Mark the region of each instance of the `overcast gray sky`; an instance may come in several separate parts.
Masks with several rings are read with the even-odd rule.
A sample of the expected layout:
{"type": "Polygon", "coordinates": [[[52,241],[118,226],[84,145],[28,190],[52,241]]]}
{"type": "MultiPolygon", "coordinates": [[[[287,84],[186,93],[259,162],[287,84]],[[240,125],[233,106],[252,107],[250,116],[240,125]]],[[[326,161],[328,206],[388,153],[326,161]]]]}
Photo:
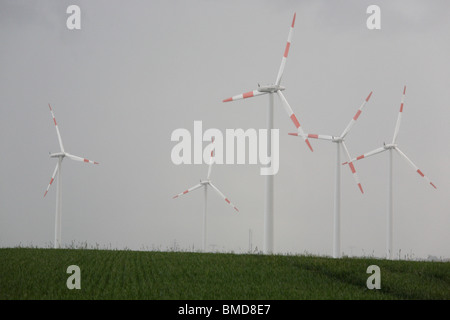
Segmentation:
{"type": "MultiPolygon", "coordinates": [[[[62,243],[84,242],[117,248],[170,248],[176,243],[182,249],[201,247],[203,193],[198,191],[175,200],[171,197],[206,177],[207,165],[174,165],[171,160],[171,133],[179,127],[193,131],[194,120],[203,120],[203,129],[265,128],[268,96],[224,104],[223,99],[275,81],[293,14],[297,13],[295,30],[282,84],[286,87],[285,95],[306,132],[339,135],[370,91],[375,93],[345,141],[354,157],[392,140],[403,87],[407,85],[405,107],[398,142],[400,147],[439,188],[435,191],[395,153],[394,158],[394,249],[402,255],[450,257],[450,165],[450,126],[449,1],[147,1],[0,1],[0,246],[34,245],[45,247],[53,243],[56,189],[54,184],[45,199],[44,193],[56,163],[47,153],[59,151],[58,142],[47,103],[52,103],[66,151],[100,162],[98,167],[65,159],[63,165],[62,243]],[[66,27],[66,9],[72,3],[81,7],[81,30],[69,31],[66,27]],[[372,3],[381,7],[381,30],[368,30],[366,9],[372,3]]],[[[280,169],[275,178],[275,252],[331,255],[332,247],[335,144],[314,140],[312,154],[301,139],[286,135],[295,129],[275,96],[275,126],[280,129],[280,169]]],[[[221,199],[210,192],[208,227],[210,249],[240,252],[247,251],[249,229],[253,229],[253,245],[263,249],[264,177],[259,174],[260,165],[215,165],[212,175],[213,182],[241,209],[238,215],[221,199]]],[[[383,153],[355,164],[366,194],[360,194],[347,167],[342,169],[342,249],[344,254],[383,256],[385,251],[387,184],[387,154],[383,153]]]]}

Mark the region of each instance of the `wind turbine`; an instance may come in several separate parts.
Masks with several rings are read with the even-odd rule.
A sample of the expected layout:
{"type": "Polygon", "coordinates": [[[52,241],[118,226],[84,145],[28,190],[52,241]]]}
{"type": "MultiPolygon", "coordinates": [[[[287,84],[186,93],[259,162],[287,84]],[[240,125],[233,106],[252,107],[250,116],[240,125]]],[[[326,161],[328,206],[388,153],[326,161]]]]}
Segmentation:
{"type": "Polygon", "coordinates": [[[60,147],[60,152],[51,154],[50,155],[51,158],[58,158],[58,161],[49,184],[45,192],[44,197],[47,195],[48,191],[54,180],[57,173],[57,184],[56,205],[55,228],[55,239],[54,248],[61,248],[61,224],[62,202],[62,192],[61,187],[62,185],[61,178],[62,162],[65,157],[67,157],[73,160],[78,161],[95,164],[98,164],[98,162],[93,161],[67,153],[64,149],[61,137],[57,123],[51,106],[48,103],[50,110],[51,114],[54,122],[59,143],[60,147]]]}
{"type": "MultiPolygon", "coordinates": [[[[209,163],[207,176],[206,180],[200,180],[200,183],[186,190],[185,191],[174,196],[173,199],[177,198],[183,195],[200,188],[204,187],[204,205],[203,224],[202,247],[202,251],[204,252],[206,251],[207,235],[207,198],[208,186],[209,186],[218,193],[220,197],[221,197],[232,207],[238,212],[240,212],[235,205],[213,184],[210,179],[212,169],[212,165],[214,160],[214,150],[212,150],[211,153],[210,163],[209,163]]],[[[212,142],[214,142],[214,138],[212,138],[212,142]]]]}
{"type": "Polygon", "coordinates": [[[397,151],[417,173],[427,181],[432,187],[436,189],[436,187],[430,180],[398,147],[396,142],[399,131],[404,106],[404,102],[406,90],[406,86],[404,86],[403,95],[402,93],[401,103],[397,119],[392,142],[389,144],[383,143],[383,147],[378,148],[350,160],[350,163],[354,161],[360,160],[385,151],[389,151],[388,164],[388,185],[387,222],[387,235],[386,258],[393,260],[393,182],[392,178],[393,174],[393,150],[397,151]]]}
{"type": "MultiPolygon", "coordinates": [[[[310,150],[313,151],[308,139],[304,134],[299,122],[293,111],[282,92],[286,88],[280,85],[284,70],[290,47],[295,23],[296,13],[294,13],[292,22],[288,36],[288,38],[281,64],[275,83],[273,84],[261,86],[258,83],[258,88],[255,90],[234,96],[223,100],[223,102],[228,102],[257,96],[267,94],[269,94],[269,106],[267,116],[268,139],[267,146],[268,153],[272,153],[271,144],[271,131],[274,127],[273,113],[274,105],[274,101],[273,94],[276,93],[280,98],[289,117],[297,129],[299,134],[303,137],[310,150]]],[[[266,192],[264,222],[264,253],[269,254],[273,252],[274,244],[274,233],[273,229],[274,211],[274,205],[273,201],[274,197],[274,179],[273,175],[266,175],[266,192]]]]}
{"type": "MultiPolygon", "coordinates": [[[[345,143],[345,138],[359,117],[364,107],[369,100],[373,92],[370,93],[359,108],[357,112],[348,124],[340,136],[336,136],[317,134],[306,134],[308,138],[320,139],[330,141],[336,144],[336,158],[335,181],[334,213],[334,222],[333,245],[333,258],[340,258],[341,254],[340,243],[341,236],[340,235],[340,209],[341,191],[340,193],[341,185],[341,169],[340,150],[342,146],[348,159],[350,160],[351,156],[345,143]]],[[[352,161],[347,162],[354,178],[361,193],[364,193],[352,161]]],[[[298,133],[288,133],[291,135],[298,136],[298,133]]]]}

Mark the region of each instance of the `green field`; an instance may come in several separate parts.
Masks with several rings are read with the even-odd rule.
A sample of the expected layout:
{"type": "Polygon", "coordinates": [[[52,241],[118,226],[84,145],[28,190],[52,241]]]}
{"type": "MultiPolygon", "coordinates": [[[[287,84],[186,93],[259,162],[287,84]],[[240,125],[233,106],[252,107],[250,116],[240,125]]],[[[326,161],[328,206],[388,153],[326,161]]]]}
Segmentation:
{"type": "Polygon", "coordinates": [[[121,251],[113,250],[43,249],[12,248],[0,250],[0,299],[219,299],[421,299],[450,299],[450,262],[391,261],[372,259],[336,259],[308,256],[270,255],[245,255],[210,253],[121,251]],[[369,275],[365,271],[369,265],[378,265],[381,270],[381,290],[367,290],[366,282],[369,275]],[[81,290],[69,290],[66,285],[67,278],[71,275],[65,272],[70,265],[78,265],[81,271],[81,290]]]}

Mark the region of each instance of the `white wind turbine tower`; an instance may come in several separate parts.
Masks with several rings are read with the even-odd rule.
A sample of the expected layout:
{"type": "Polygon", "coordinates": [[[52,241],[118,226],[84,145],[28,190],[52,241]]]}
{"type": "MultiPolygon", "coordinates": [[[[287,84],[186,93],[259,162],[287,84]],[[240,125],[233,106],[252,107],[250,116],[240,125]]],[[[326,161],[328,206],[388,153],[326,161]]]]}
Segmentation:
{"type": "Polygon", "coordinates": [[[387,258],[393,260],[393,184],[392,180],[393,172],[393,150],[397,151],[417,173],[427,181],[432,187],[436,189],[436,186],[432,183],[428,177],[424,175],[420,169],[399,149],[396,142],[399,131],[404,105],[404,101],[406,90],[406,86],[404,86],[399,112],[392,141],[390,144],[383,143],[383,147],[378,148],[350,160],[350,163],[385,151],[389,151],[388,162],[388,183],[387,222],[387,230],[386,253],[387,258]]]}
{"type": "MultiPolygon", "coordinates": [[[[202,251],[206,253],[207,235],[207,197],[208,185],[214,190],[232,207],[238,212],[240,211],[234,206],[226,196],[214,185],[212,183],[210,179],[211,174],[212,166],[214,159],[215,154],[213,149],[211,153],[210,161],[206,180],[200,180],[200,183],[186,190],[185,191],[174,196],[173,199],[177,198],[182,195],[186,194],[190,192],[203,187],[204,189],[204,206],[203,223],[202,246],[202,251]]],[[[212,142],[214,142],[214,138],[212,138],[212,142]]]]}
{"type": "Polygon", "coordinates": [[[55,178],[55,175],[58,174],[57,179],[56,209],[55,222],[55,237],[54,248],[61,248],[61,224],[62,202],[62,192],[61,187],[62,185],[61,178],[62,162],[65,157],[67,157],[73,160],[95,164],[99,163],[80,157],[65,152],[59,130],[52,108],[49,103],[50,111],[53,119],[60,147],[60,152],[51,154],[50,155],[51,158],[58,158],[58,161],[49,184],[45,192],[44,197],[45,197],[47,193],[55,178]]]}
{"type": "MultiPolygon", "coordinates": [[[[299,122],[293,111],[282,92],[286,88],[280,85],[290,47],[295,23],[296,14],[294,14],[288,37],[287,42],[281,64],[275,83],[270,85],[260,86],[258,83],[258,88],[255,90],[234,96],[223,100],[223,102],[236,101],[234,100],[244,99],[260,95],[269,94],[269,106],[267,116],[267,125],[268,133],[267,152],[271,154],[271,131],[274,127],[273,115],[274,103],[273,93],[276,93],[282,101],[285,110],[297,129],[299,134],[301,134],[311,151],[313,151],[308,139],[304,134],[299,122]]],[[[273,201],[274,197],[274,175],[266,175],[266,191],[264,221],[264,245],[263,250],[265,254],[269,254],[273,252],[274,244],[274,228],[273,224],[274,218],[274,205],[273,201]]]]}
{"type": "MultiPolygon", "coordinates": [[[[333,258],[340,258],[341,254],[340,244],[341,244],[340,226],[341,192],[341,169],[340,150],[342,146],[349,161],[351,157],[345,143],[345,138],[361,114],[363,108],[369,100],[373,92],[369,94],[340,136],[335,136],[316,134],[307,134],[306,137],[310,138],[326,140],[336,143],[336,158],[335,181],[334,215],[333,252],[333,258]]],[[[352,161],[347,162],[355,180],[361,192],[364,193],[352,161]]],[[[298,133],[288,133],[291,135],[298,136],[298,133]]]]}

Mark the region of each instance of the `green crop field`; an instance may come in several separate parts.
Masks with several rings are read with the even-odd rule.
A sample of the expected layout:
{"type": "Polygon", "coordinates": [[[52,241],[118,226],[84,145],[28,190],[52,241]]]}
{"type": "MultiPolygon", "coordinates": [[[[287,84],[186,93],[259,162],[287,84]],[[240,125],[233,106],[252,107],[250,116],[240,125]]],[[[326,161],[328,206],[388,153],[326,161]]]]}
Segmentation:
{"type": "Polygon", "coordinates": [[[113,250],[44,249],[10,248],[12,249],[0,249],[0,299],[219,299],[421,299],[450,299],[450,262],[391,261],[372,259],[335,259],[309,256],[269,255],[246,255],[210,253],[122,251],[113,250]],[[369,290],[366,286],[367,279],[370,275],[365,272],[369,265],[378,265],[381,271],[381,290],[369,290]],[[70,274],[66,273],[69,265],[78,265],[81,273],[81,289],[69,290],[65,284],[70,274]]]}

